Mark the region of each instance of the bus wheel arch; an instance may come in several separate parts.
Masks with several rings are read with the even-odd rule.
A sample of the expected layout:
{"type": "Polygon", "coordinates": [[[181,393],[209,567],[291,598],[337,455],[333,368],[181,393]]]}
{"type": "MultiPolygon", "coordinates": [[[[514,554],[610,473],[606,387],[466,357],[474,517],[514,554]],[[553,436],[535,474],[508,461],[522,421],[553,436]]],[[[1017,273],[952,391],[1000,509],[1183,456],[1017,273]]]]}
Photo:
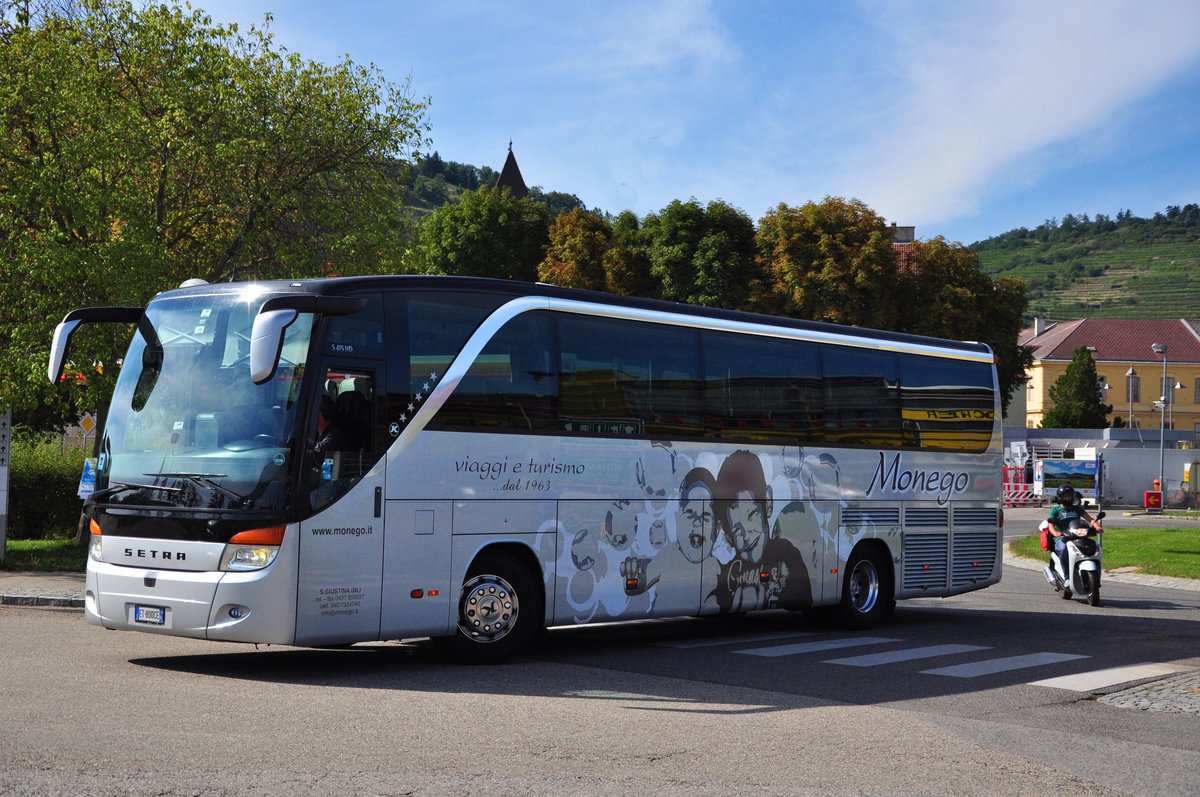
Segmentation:
{"type": "Polygon", "coordinates": [[[894,588],[894,570],[891,565],[892,559],[885,544],[878,540],[865,540],[856,545],[847,560],[840,599],[836,611],[841,625],[850,628],[865,628],[876,624],[893,612],[895,603],[894,588]]]}
{"type": "Polygon", "coordinates": [[[486,547],[478,552],[467,571],[455,612],[456,633],[445,641],[455,658],[466,663],[497,663],[510,659],[525,649],[544,628],[544,589],[539,566],[531,550],[516,544],[497,544],[486,547]]]}

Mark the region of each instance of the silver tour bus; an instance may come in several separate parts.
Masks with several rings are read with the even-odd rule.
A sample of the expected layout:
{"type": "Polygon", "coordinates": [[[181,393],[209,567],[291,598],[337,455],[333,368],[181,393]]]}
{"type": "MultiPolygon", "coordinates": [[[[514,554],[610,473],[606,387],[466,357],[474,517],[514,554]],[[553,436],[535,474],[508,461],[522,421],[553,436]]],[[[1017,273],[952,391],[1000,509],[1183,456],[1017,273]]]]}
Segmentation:
{"type": "Polygon", "coordinates": [[[986,346],[506,281],[440,277],[398,276],[188,286],[158,294],[145,308],[102,307],[73,310],[56,329],[47,376],[60,382],[71,335],[83,323],[112,322],[134,325],[100,445],[94,491],[85,505],[92,533],[86,584],[86,620],[104,627],[216,640],[310,646],[423,637],[444,641],[463,660],[500,661],[523,649],[544,627],[603,621],[785,609],[835,615],[845,626],[862,627],[883,619],[902,598],[952,595],[998,583],[1001,576],[1001,440],[994,356],[986,346]]]}

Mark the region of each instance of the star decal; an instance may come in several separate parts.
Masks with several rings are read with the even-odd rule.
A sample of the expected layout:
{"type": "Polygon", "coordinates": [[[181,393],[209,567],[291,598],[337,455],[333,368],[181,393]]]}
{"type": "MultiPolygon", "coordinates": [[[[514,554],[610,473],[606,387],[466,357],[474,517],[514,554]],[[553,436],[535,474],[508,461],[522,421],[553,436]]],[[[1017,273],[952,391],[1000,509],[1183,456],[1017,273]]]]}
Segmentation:
{"type": "Polygon", "coordinates": [[[434,370],[422,384],[421,389],[411,396],[411,398],[407,405],[407,413],[402,413],[398,419],[398,427],[402,427],[410,421],[416,414],[417,408],[431,392],[431,385],[439,380],[439,374],[434,370]]]}

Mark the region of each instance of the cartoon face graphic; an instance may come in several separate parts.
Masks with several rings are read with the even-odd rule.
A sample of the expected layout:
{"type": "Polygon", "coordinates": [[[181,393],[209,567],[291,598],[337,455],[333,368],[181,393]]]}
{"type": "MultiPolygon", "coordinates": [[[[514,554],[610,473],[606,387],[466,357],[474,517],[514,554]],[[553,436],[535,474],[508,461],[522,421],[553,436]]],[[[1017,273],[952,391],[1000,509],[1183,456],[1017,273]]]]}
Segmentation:
{"type": "Polygon", "coordinates": [[[665,444],[652,444],[652,448],[640,457],[637,466],[638,483],[650,509],[656,512],[662,510],[665,505],[670,487],[677,484],[676,465],[676,456],[674,451],[665,444]]]}
{"type": "Polygon", "coordinates": [[[761,504],[748,495],[743,495],[728,506],[728,531],[729,541],[739,557],[751,563],[757,563],[761,558],[768,535],[768,520],[761,504]]]}
{"type": "Polygon", "coordinates": [[[711,490],[706,484],[696,484],[681,495],[679,524],[677,530],[679,548],[689,562],[698,563],[709,557],[712,553],[714,540],[714,521],[711,498],[711,490]]]}
{"type": "Polygon", "coordinates": [[[607,512],[604,523],[604,537],[607,543],[614,549],[618,551],[625,551],[630,548],[637,536],[637,512],[630,501],[624,500],[613,501],[607,512]]]}
{"type": "Polygon", "coordinates": [[[595,565],[599,550],[598,542],[590,535],[588,530],[584,529],[575,534],[570,550],[572,562],[577,569],[583,571],[591,569],[595,565]]]}

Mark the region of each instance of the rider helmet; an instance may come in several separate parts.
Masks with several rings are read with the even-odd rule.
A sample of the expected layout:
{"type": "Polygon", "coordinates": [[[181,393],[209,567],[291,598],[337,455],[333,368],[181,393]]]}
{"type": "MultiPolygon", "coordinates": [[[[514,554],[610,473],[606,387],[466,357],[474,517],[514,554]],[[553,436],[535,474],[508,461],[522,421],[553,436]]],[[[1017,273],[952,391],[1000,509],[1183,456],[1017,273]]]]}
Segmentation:
{"type": "Polygon", "coordinates": [[[1055,500],[1057,503],[1069,505],[1075,503],[1076,493],[1070,485],[1061,485],[1056,492],[1055,500]]]}

